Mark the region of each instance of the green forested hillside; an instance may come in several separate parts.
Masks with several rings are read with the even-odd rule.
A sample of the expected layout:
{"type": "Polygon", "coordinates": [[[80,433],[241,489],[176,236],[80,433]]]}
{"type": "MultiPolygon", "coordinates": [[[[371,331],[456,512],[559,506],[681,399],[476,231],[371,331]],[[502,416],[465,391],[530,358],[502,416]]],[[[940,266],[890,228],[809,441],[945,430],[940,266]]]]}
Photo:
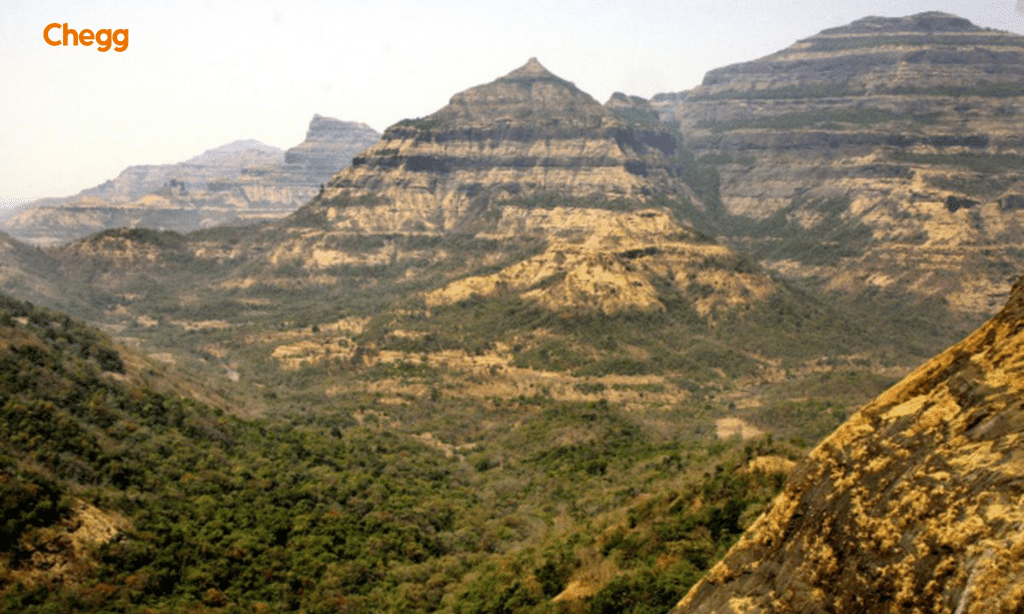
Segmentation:
{"type": "MultiPolygon", "coordinates": [[[[782,474],[743,470],[744,462],[760,454],[797,453],[791,446],[722,444],[706,450],[655,434],[648,424],[606,403],[561,403],[526,397],[492,408],[493,432],[486,444],[446,450],[406,431],[375,406],[340,403],[320,411],[247,422],[189,399],[158,393],[144,386],[145,373],[133,373],[106,336],[64,316],[9,298],[0,299],[0,468],[2,518],[0,609],[11,612],[348,611],[376,612],[641,611],[675,602],[781,485],[782,474]],[[113,520],[117,534],[79,546],[72,533],[90,522],[79,512],[86,503],[113,520]],[[562,601],[550,600],[572,585],[562,601]]],[[[408,416],[431,407],[406,407],[408,416]]]]}

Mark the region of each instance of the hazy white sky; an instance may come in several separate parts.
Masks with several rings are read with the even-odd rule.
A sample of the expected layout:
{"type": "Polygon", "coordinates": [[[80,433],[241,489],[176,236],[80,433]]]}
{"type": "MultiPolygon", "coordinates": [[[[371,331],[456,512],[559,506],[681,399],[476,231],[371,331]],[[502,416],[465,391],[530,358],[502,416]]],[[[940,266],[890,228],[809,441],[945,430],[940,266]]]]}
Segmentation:
{"type": "Polygon", "coordinates": [[[176,162],[237,139],[252,138],[283,149],[300,143],[313,113],[367,123],[379,131],[404,118],[425,116],[446,104],[452,94],[503,75],[535,56],[548,68],[603,102],[615,91],[644,96],[688,89],[699,83],[707,69],[761,57],[820,31],[870,15],[900,16],[936,9],[964,16],[980,26],[1024,34],[1024,16],[1017,9],[1024,0],[594,0],[585,1],[493,0],[305,0],[293,1],[159,0],[155,1],[63,0],[2,0],[0,22],[0,205],[5,199],[69,195],[113,177],[128,165],[176,162]],[[96,46],[52,47],[43,40],[44,26],[57,21],[75,29],[129,29],[127,50],[99,52],[96,46]]]}

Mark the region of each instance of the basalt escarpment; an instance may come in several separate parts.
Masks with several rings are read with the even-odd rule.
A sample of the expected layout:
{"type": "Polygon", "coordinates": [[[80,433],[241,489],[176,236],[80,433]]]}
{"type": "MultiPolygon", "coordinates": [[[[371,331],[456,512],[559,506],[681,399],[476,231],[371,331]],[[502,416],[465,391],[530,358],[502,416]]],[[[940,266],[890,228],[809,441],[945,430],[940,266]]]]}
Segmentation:
{"type": "Polygon", "coordinates": [[[961,614],[1020,611],[1024,606],[1024,541],[1022,537],[1024,476],[1021,447],[1024,434],[1024,282],[1020,280],[1004,309],[969,337],[927,363],[858,412],[816,448],[790,476],[787,487],[724,558],[681,602],[674,613],[861,612],[943,612],[961,614]]]}
{"type": "Polygon", "coordinates": [[[1024,109],[1024,36],[979,28],[964,19],[941,13],[926,13],[903,18],[871,17],[812,36],[766,58],[709,71],[702,85],[680,96],[657,96],[653,104],[662,113],[673,110],[688,148],[719,174],[720,207],[711,207],[723,235],[755,252],[774,268],[788,274],[817,279],[833,289],[872,292],[890,290],[943,298],[957,311],[990,315],[1005,298],[1005,291],[1024,258],[1016,246],[1024,220],[1024,142],[1018,129],[1024,109]]]}
{"type": "Polygon", "coordinates": [[[285,151],[283,172],[295,178],[294,182],[307,186],[318,187],[326,182],[340,170],[350,166],[354,157],[378,141],[381,135],[364,123],[343,121],[316,114],[311,121],[304,142],[285,151]]]}
{"type": "Polygon", "coordinates": [[[310,267],[306,254],[317,254],[317,267],[358,260],[359,256],[328,247],[338,236],[397,236],[467,237],[498,242],[533,237],[544,244],[544,251],[496,273],[464,279],[428,294],[427,305],[448,304],[472,297],[517,293],[555,310],[595,309],[608,313],[634,309],[663,310],[658,279],[681,292],[696,286],[713,289],[698,309],[703,316],[741,304],[764,301],[774,290],[765,273],[742,267],[735,253],[700,237],[671,213],[673,201],[694,196],[681,177],[677,137],[643,100],[617,95],[605,106],[533,60],[495,81],[456,94],[448,105],[428,117],[400,122],[387,130],[379,143],[355,159],[352,167],[339,172],[312,203],[296,214],[293,241],[282,242],[274,251],[280,259],[310,267]]]}
{"type": "Polygon", "coordinates": [[[317,115],[312,120],[304,142],[286,152],[253,140],[243,140],[210,150],[181,163],[160,165],[141,165],[128,167],[116,178],[67,198],[48,198],[32,203],[3,222],[3,228],[18,239],[40,245],[59,244],[109,228],[138,227],[186,232],[206,227],[229,224],[246,224],[283,217],[297,209],[316,195],[321,185],[340,169],[348,166],[355,155],[375,142],[380,135],[364,124],[340,121],[317,115]]]}
{"type": "Polygon", "coordinates": [[[428,117],[400,122],[387,130],[379,143],[355,159],[352,167],[333,177],[313,207],[335,227],[354,231],[443,233],[450,231],[474,231],[480,227],[481,216],[497,203],[529,199],[536,196],[644,201],[655,195],[677,194],[682,189],[676,179],[677,137],[665,127],[625,121],[569,82],[550,73],[534,58],[524,66],[493,82],[456,94],[448,105],[428,117]]]}

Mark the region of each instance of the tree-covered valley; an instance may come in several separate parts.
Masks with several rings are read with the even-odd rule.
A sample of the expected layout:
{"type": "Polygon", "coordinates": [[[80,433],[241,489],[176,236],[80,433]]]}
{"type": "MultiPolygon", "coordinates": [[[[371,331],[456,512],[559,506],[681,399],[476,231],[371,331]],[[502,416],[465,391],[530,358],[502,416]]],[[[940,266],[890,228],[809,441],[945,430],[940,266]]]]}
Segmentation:
{"type": "Polygon", "coordinates": [[[43,249],[2,237],[0,262],[0,612],[252,612],[649,613],[670,611],[728,551],[793,478],[791,471],[853,414],[992,315],[1024,261],[1012,238],[1020,227],[1021,152],[1011,103],[1020,93],[1001,83],[972,83],[969,94],[945,88],[857,89],[897,61],[912,75],[991,74],[1024,44],[932,12],[911,18],[860,22],[812,37],[770,58],[715,71],[691,94],[645,100],[618,94],[603,105],[534,60],[500,78],[459,93],[434,114],[396,123],[298,210],[274,222],[182,232],[140,227],[111,229],[43,249]],[[965,41],[993,51],[950,60],[965,41]],[[878,45],[851,59],[868,37],[878,45]]]}

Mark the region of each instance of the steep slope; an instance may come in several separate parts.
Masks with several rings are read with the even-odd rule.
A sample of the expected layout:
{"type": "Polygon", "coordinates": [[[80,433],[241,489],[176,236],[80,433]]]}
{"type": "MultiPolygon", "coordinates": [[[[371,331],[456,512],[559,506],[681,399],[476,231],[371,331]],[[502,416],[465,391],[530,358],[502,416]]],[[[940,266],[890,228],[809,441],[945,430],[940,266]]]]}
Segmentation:
{"type": "Polygon", "coordinates": [[[708,576],[686,596],[674,612],[754,613],[759,612],[955,612],[959,614],[1019,611],[1024,605],[1021,524],[1024,520],[1020,499],[1024,484],[1020,443],[1024,433],[1021,401],[1024,390],[1024,278],[1014,288],[1005,308],[968,338],[939,355],[859,411],[814,450],[805,463],[791,474],[787,487],[708,576]]]}
{"type": "Polygon", "coordinates": [[[706,317],[713,301],[721,305],[764,301],[774,290],[763,273],[727,271],[720,263],[736,263],[736,255],[699,237],[672,215],[673,199],[693,195],[679,177],[676,137],[665,125],[619,116],[565,80],[553,75],[534,58],[506,76],[455,95],[448,106],[423,119],[402,121],[388,129],[381,140],[333,178],[319,196],[296,216],[293,240],[280,243],[273,254],[276,261],[319,267],[359,260],[359,255],[327,247],[350,236],[457,236],[510,244],[529,238],[544,245],[544,252],[490,275],[462,280],[428,295],[427,304],[449,304],[474,296],[520,293],[554,310],[615,311],[665,308],[654,288],[655,276],[682,291],[695,284],[722,286],[722,297],[710,298],[701,310],[706,317]]]}
{"type": "Polygon", "coordinates": [[[41,245],[59,244],[109,228],[122,227],[142,227],[183,232],[223,224],[245,224],[283,217],[311,199],[330,176],[351,163],[353,156],[378,140],[379,134],[364,124],[340,121],[316,115],[312,120],[304,142],[286,152],[253,140],[241,140],[210,150],[178,164],[130,166],[116,178],[71,197],[44,199],[31,204],[2,222],[3,227],[18,239],[41,245]]]}
{"type": "Polygon", "coordinates": [[[340,170],[350,166],[354,157],[375,143],[381,135],[364,123],[348,122],[316,114],[312,119],[303,142],[287,150],[284,158],[285,170],[293,176],[293,182],[308,186],[319,186],[327,181],[340,170]]]}
{"type": "MultiPolygon", "coordinates": [[[[384,580],[384,567],[413,566],[428,559],[437,562],[455,540],[446,538],[468,505],[448,506],[448,502],[473,500],[457,462],[405,435],[375,434],[360,427],[350,415],[332,421],[334,436],[322,427],[304,432],[289,425],[246,422],[189,398],[155,392],[155,366],[112,347],[103,334],[67,317],[0,295],[0,571],[0,610],[11,612],[138,610],[172,611],[226,607],[283,611],[299,607],[329,609],[344,595],[374,612],[401,598],[384,580]],[[379,491],[382,472],[389,466],[389,486],[379,491]],[[347,573],[352,566],[375,571],[347,573]],[[324,561],[310,566],[310,553],[324,561]],[[333,570],[324,574],[328,559],[333,570]]],[[[437,610],[440,593],[430,603],[414,607],[418,611],[437,610]]],[[[412,611],[413,601],[407,597],[393,611],[412,611]]],[[[453,569],[444,582],[457,585],[462,572],[453,569]]],[[[484,550],[463,540],[466,554],[484,550]]]]}
{"type": "Polygon", "coordinates": [[[655,97],[655,108],[679,122],[686,146],[719,175],[720,204],[708,198],[719,233],[748,248],[778,271],[817,280],[829,288],[857,292],[904,292],[914,296],[943,296],[954,309],[978,317],[992,313],[1006,299],[1004,289],[1024,261],[1018,242],[1024,218],[1024,144],[1018,132],[1024,101],[1024,36],[978,28],[965,19],[941,13],[926,13],[903,18],[868,17],[841,28],[826,30],[765,58],[709,71],[702,85],[684,95],[655,97]]]}
{"type": "Polygon", "coordinates": [[[314,204],[313,211],[326,217],[334,226],[372,232],[438,232],[476,229],[489,203],[534,197],[539,195],[612,200],[628,199],[643,200],[654,194],[675,194],[682,188],[673,179],[677,138],[664,127],[644,127],[626,123],[569,82],[550,73],[534,58],[529,63],[489,84],[475,87],[453,96],[450,104],[428,117],[400,122],[387,130],[379,143],[354,160],[353,168],[335,176],[314,204]],[[360,198],[374,201],[356,206],[360,198]]]}

